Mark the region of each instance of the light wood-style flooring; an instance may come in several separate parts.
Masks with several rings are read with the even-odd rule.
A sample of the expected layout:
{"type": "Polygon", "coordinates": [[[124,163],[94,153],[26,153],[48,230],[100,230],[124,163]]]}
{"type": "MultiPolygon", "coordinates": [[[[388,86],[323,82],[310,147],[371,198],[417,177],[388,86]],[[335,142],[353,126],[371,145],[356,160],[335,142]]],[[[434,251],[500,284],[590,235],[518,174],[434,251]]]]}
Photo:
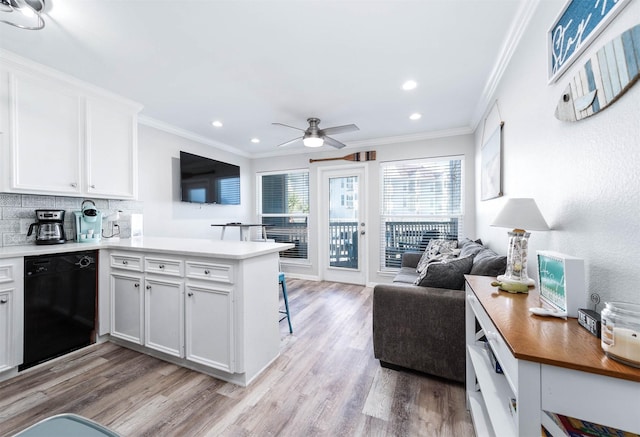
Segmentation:
{"type": "Polygon", "coordinates": [[[48,416],[63,413],[75,413],[100,423],[127,437],[142,436],[472,436],[473,432],[470,417],[465,408],[463,385],[419,374],[383,369],[373,357],[371,315],[372,289],[345,284],[287,279],[294,334],[290,335],[285,321],[281,322],[281,356],[248,387],[244,388],[108,343],[96,345],[33,369],[0,384],[0,436],[11,435],[48,416]]]}

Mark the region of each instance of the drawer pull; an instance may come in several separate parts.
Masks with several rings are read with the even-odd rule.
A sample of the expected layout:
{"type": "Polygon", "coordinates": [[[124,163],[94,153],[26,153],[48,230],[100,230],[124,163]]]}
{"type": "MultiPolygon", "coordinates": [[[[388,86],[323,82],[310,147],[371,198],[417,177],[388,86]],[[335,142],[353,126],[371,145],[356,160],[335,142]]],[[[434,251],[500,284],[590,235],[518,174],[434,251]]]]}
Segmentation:
{"type": "Polygon", "coordinates": [[[187,295],[190,297],[194,296],[193,295],[193,292],[189,292],[187,295]]]}
{"type": "Polygon", "coordinates": [[[1,300],[0,298],[0,304],[6,304],[8,301],[9,300],[5,297],[4,296],[1,300]]]}
{"type": "Polygon", "coordinates": [[[164,264],[160,264],[158,267],[160,268],[158,269],[164,269],[165,267],[165,265],[164,264]]]}
{"type": "Polygon", "coordinates": [[[204,274],[207,275],[211,274],[210,273],[210,270],[204,270],[204,274]]]}
{"type": "Polygon", "coordinates": [[[147,290],[151,290],[152,286],[151,288],[151,285],[147,285],[146,288],[147,290]]]}
{"type": "Polygon", "coordinates": [[[128,261],[127,260],[123,260],[122,263],[124,265],[128,265],[128,261]]]}
{"type": "Polygon", "coordinates": [[[139,283],[135,283],[134,286],[135,288],[139,288],[140,284],[139,283]]]}

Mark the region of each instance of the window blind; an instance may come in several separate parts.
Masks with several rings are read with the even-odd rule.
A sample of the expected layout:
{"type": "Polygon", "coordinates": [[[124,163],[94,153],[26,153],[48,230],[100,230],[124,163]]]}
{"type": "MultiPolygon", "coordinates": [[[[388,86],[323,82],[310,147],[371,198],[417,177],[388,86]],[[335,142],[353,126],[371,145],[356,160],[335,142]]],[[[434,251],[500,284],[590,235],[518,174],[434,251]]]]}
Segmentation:
{"type": "Polygon", "coordinates": [[[463,208],[463,157],[444,157],[440,158],[386,162],[381,163],[381,221],[380,238],[381,242],[380,265],[382,270],[399,268],[402,254],[406,251],[424,251],[430,239],[458,239],[463,226],[464,213],[463,208]]]}
{"type": "Polygon", "coordinates": [[[267,237],[277,242],[292,243],[296,247],[280,253],[281,258],[299,259],[304,260],[308,259],[308,232],[309,196],[309,171],[296,171],[287,173],[265,174],[260,175],[260,188],[259,199],[261,223],[268,225],[266,229],[267,237]]]}

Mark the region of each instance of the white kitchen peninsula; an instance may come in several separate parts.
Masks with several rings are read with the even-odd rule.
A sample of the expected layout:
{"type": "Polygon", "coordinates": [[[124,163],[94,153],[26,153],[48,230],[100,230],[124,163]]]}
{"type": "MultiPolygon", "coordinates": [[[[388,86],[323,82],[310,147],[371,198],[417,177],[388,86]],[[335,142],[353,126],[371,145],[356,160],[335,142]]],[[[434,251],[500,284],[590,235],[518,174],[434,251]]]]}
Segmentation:
{"type": "Polygon", "coordinates": [[[240,385],[247,385],[278,356],[280,341],[278,302],[278,252],[292,248],[291,244],[264,242],[241,242],[189,239],[145,237],[104,243],[100,246],[99,303],[99,335],[122,345],[240,385]]]}

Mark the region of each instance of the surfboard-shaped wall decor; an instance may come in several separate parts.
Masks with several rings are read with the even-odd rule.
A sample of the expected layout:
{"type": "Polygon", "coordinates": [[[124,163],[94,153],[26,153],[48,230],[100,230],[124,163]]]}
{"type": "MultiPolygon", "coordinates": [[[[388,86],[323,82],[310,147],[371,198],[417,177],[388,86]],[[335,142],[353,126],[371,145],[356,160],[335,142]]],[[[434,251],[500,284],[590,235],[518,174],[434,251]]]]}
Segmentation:
{"type": "Polygon", "coordinates": [[[640,77],[640,23],[609,42],[597,51],[571,80],[562,95],[555,111],[556,118],[565,121],[576,121],[586,118],[599,112],[612,104],[637,82],[640,77]]]}

